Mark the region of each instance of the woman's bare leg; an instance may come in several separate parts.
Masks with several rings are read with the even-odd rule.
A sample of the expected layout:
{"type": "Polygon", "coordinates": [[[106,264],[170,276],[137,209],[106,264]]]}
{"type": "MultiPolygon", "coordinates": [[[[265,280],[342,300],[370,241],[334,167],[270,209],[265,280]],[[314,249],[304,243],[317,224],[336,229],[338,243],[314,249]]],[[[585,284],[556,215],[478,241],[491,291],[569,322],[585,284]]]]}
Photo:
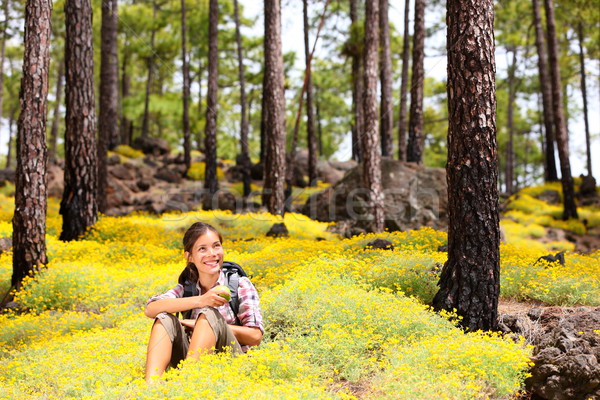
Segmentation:
{"type": "Polygon", "coordinates": [[[160,321],[156,320],[152,328],[148,345],[146,365],[146,373],[145,377],[147,382],[150,382],[154,376],[155,377],[162,375],[169,364],[172,352],[172,343],[166,330],[160,321]]]}
{"type": "Polygon", "coordinates": [[[216,345],[216,337],[213,330],[204,314],[201,314],[197,319],[190,342],[187,358],[191,358],[198,359],[201,354],[210,353],[216,345]]]}

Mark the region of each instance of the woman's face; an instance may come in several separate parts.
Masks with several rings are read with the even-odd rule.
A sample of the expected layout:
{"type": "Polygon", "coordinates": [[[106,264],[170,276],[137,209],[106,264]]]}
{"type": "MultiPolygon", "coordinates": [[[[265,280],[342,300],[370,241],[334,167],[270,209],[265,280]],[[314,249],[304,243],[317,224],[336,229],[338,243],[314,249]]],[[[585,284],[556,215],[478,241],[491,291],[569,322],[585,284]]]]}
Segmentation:
{"type": "Polygon", "coordinates": [[[194,263],[198,270],[199,274],[210,274],[208,275],[218,274],[222,266],[224,255],[224,251],[218,234],[209,230],[197,239],[192,248],[191,252],[186,252],[185,255],[188,261],[194,263]]]}

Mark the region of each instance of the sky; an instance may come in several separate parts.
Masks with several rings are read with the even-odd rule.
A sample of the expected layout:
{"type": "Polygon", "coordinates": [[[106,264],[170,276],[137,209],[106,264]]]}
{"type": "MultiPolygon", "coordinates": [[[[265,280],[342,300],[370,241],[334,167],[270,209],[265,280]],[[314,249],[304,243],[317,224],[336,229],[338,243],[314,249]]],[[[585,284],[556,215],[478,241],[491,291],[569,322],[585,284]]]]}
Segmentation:
{"type": "MultiPolygon", "coordinates": [[[[293,51],[297,53],[297,65],[294,72],[300,79],[303,73],[304,63],[302,2],[298,0],[283,0],[282,15],[282,44],[284,52],[293,51]]],[[[580,113],[569,121],[570,143],[570,160],[573,177],[586,172],[585,135],[583,120],[583,114],[580,113]]],[[[596,81],[593,86],[588,78],[589,106],[589,123],[592,136],[592,157],[593,175],[600,180],[600,159],[594,159],[594,155],[600,155],[600,92],[596,81]]],[[[262,35],[263,29],[263,2],[255,0],[239,0],[244,9],[245,17],[257,17],[256,22],[253,28],[244,28],[243,34],[262,35]]],[[[432,56],[433,52],[426,49],[425,68],[425,75],[433,77],[439,80],[445,80],[446,74],[446,60],[444,56],[432,56]]],[[[403,29],[403,1],[390,1],[389,18],[399,29],[403,29]]],[[[347,136],[340,146],[334,157],[340,160],[347,160],[351,158],[351,135],[349,131],[347,136]]],[[[8,138],[7,120],[3,120],[0,129],[0,154],[5,155],[8,138]]],[[[497,66],[497,75],[502,74],[505,67],[505,56],[498,54],[498,47],[496,58],[497,66]]],[[[441,31],[432,39],[428,38],[426,43],[436,43],[445,40],[445,32],[441,31]]],[[[328,54],[322,54],[323,50],[317,45],[314,57],[326,57],[328,54]]],[[[596,71],[596,77],[600,71],[600,65],[588,65],[588,70],[596,71]]],[[[577,103],[582,104],[580,92],[576,89],[573,94],[577,103]]],[[[311,33],[311,46],[315,34],[311,33]]],[[[432,24],[426,19],[426,27],[432,24]]]]}

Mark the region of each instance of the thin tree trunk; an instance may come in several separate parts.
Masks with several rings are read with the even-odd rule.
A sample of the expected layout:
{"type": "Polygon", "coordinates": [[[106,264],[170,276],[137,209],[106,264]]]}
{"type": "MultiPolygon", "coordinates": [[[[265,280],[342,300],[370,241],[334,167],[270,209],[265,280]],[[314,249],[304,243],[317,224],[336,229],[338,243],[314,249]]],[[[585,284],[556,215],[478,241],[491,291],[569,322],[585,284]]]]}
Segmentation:
{"type": "Polygon", "coordinates": [[[591,142],[588,115],[588,108],[587,93],[586,80],[585,61],[583,45],[584,36],[583,33],[583,25],[579,21],[578,28],[579,56],[580,65],[581,87],[583,106],[584,121],[586,140],[586,148],[587,164],[588,176],[592,177],[591,142]]]}
{"type": "MultiPolygon", "coordinates": [[[[130,77],[127,72],[127,68],[129,60],[128,52],[124,52],[124,56],[122,60],[121,71],[121,104],[129,96],[130,92],[130,77]]],[[[121,137],[120,142],[125,145],[131,145],[131,121],[121,112],[120,133],[121,137]]]]}
{"type": "Polygon", "coordinates": [[[248,113],[246,109],[245,71],[243,57],[242,43],[240,29],[240,23],[238,5],[238,1],[234,0],[234,11],[236,31],[236,38],[238,62],[238,69],[240,88],[240,102],[241,110],[240,133],[240,147],[241,145],[240,163],[243,173],[243,194],[245,198],[251,194],[251,176],[250,172],[251,164],[249,155],[248,136],[249,127],[248,118],[248,113]]]}
{"type": "Polygon", "coordinates": [[[218,86],[218,0],[210,0],[209,5],[209,24],[208,31],[209,43],[208,66],[208,81],[205,138],[205,178],[204,187],[210,196],[218,191],[217,168],[217,112],[218,102],[217,98],[218,86]]]}
{"type": "Polygon", "coordinates": [[[3,14],[4,20],[2,24],[1,40],[0,49],[0,131],[2,127],[3,107],[4,85],[4,72],[5,54],[7,35],[8,25],[10,20],[9,9],[9,0],[3,0],[3,14]]]}
{"type": "Polygon", "coordinates": [[[320,112],[320,104],[319,87],[315,85],[315,113],[317,124],[318,148],[319,156],[323,156],[323,143],[322,126],[320,112]]]}
{"type": "MultiPolygon", "coordinates": [[[[203,115],[204,113],[202,99],[203,98],[202,93],[202,77],[204,69],[201,61],[199,64],[199,68],[197,76],[198,78],[198,115],[203,115]]],[[[197,135],[197,150],[204,153],[204,148],[202,134],[202,130],[198,128],[197,135]]]]}
{"type": "Polygon", "coordinates": [[[13,128],[15,117],[16,111],[18,110],[13,110],[10,114],[9,120],[8,141],[7,147],[8,147],[6,164],[6,168],[9,169],[11,168],[12,150],[13,128]]]}
{"type": "Polygon", "coordinates": [[[272,215],[283,215],[285,202],[284,193],[284,184],[286,173],[285,140],[286,140],[285,119],[284,76],[281,36],[280,0],[264,0],[264,18],[265,28],[264,37],[265,75],[263,95],[264,99],[265,127],[264,133],[266,141],[265,148],[264,186],[262,196],[263,204],[272,215]]]}
{"type": "Polygon", "coordinates": [[[65,22],[66,30],[65,53],[66,78],[65,93],[66,101],[65,164],[64,177],[65,185],[59,213],[64,217],[60,240],[67,241],[79,239],[97,220],[97,168],[96,125],[93,64],[94,56],[92,41],[92,9],[89,0],[65,0],[65,22]]]}
{"type": "Polygon", "coordinates": [[[558,45],[555,26],[554,9],[553,0],[545,0],[545,6],[547,26],[549,63],[550,69],[550,76],[552,84],[552,104],[556,137],[561,170],[561,178],[563,193],[563,200],[564,204],[563,219],[578,218],[577,208],[575,201],[574,187],[569,158],[568,137],[562,100],[561,81],[558,59],[558,45]]]}
{"type": "Polygon", "coordinates": [[[409,122],[409,130],[407,152],[407,161],[422,163],[423,153],[423,128],[424,124],[423,115],[424,67],[424,53],[425,31],[424,15],[425,11],[425,0],[415,0],[415,15],[413,41],[413,53],[411,98],[409,122]]]}
{"type": "Polygon", "coordinates": [[[514,178],[514,105],[516,93],[516,87],[515,77],[517,58],[517,53],[516,48],[513,48],[508,51],[513,53],[512,61],[508,69],[508,87],[509,93],[507,109],[507,121],[508,139],[506,153],[506,167],[505,171],[506,188],[506,192],[510,195],[514,193],[513,183],[515,179],[514,178]]]}
{"type": "Polygon", "coordinates": [[[532,0],[533,5],[534,23],[536,39],[535,40],[538,56],[538,64],[540,87],[542,96],[543,116],[545,131],[544,173],[545,182],[557,181],[558,179],[554,149],[554,137],[553,118],[552,113],[551,84],[548,70],[546,48],[539,4],[539,0],[532,0]]]}
{"type": "MultiPolygon", "coordinates": [[[[358,29],[354,28],[352,32],[353,49],[352,54],[352,103],[354,118],[354,123],[352,127],[352,159],[358,161],[362,160],[362,137],[364,133],[364,108],[362,103],[363,99],[363,82],[361,53],[359,49],[357,33],[358,29]]],[[[350,15],[352,26],[355,27],[358,22],[358,7],[357,0],[350,0],[350,15]]]]}
{"type": "Polygon", "coordinates": [[[461,318],[460,325],[469,331],[497,329],[499,287],[499,249],[500,239],[497,173],[495,70],[493,20],[494,12],[492,0],[458,0],[447,3],[448,101],[448,158],[447,165],[449,222],[448,227],[448,259],[443,268],[439,282],[440,288],[433,301],[435,310],[455,310],[461,318]]]}
{"type": "Polygon", "coordinates": [[[409,17],[410,0],[405,0],[404,21],[404,32],[402,58],[402,69],[400,95],[400,103],[399,120],[398,133],[399,137],[398,142],[398,159],[401,161],[406,161],[407,157],[407,127],[408,123],[407,118],[407,103],[408,81],[408,77],[410,53],[409,17]]]}
{"type": "MultiPolygon", "coordinates": [[[[13,219],[13,271],[11,281],[11,289],[20,289],[22,280],[28,275],[36,273],[47,263],[45,238],[46,226],[47,193],[46,188],[46,126],[49,60],[49,49],[51,34],[51,20],[52,2],[43,0],[27,0],[25,7],[25,28],[24,51],[20,98],[21,110],[18,123],[17,146],[17,164],[15,178],[15,207],[13,219]]],[[[10,294],[3,302],[10,299],[10,294]]]]}
{"type": "Polygon", "coordinates": [[[98,138],[98,192],[97,196],[98,210],[104,213],[107,209],[107,192],[108,182],[107,159],[107,151],[113,149],[119,144],[118,91],[118,59],[117,36],[118,21],[117,0],[103,0],[102,5],[101,46],[100,89],[100,102],[98,126],[99,133],[98,138]]]}
{"type": "Polygon", "coordinates": [[[364,100],[365,132],[363,136],[363,172],[365,188],[369,191],[369,202],[372,218],[372,231],[381,233],[384,229],[383,197],[381,178],[381,160],[379,152],[379,116],[377,110],[378,53],[379,43],[378,29],[379,25],[379,1],[367,1],[366,6],[364,51],[364,100]]]}
{"type": "Polygon", "coordinates": [[[190,131],[189,109],[190,89],[190,73],[188,61],[187,45],[186,5],[185,0],[181,0],[181,31],[182,53],[183,96],[183,107],[182,120],[183,136],[184,160],[186,171],[190,170],[191,162],[191,154],[190,131]]]}
{"type": "Polygon", "coordinates": [[[60,109],[62,98],[63,92],[64,70],[64,59],[61,59],[58,63],[58,72],[54,107],[53,112],[53,116],[51,128],[51,133],[49,154],[48,161],[50,164],[55,163],[56,159],[57,149],[58,133],[60,122],[60,109]]]}
{"type": "MultiPolygon", "coordinates": [[[[141,133],[142,138],[148,137],[149,125],[149,106],[151,91],[153,80],[155,57],[155,39],[156,31],[154,27],[152,27],[150,42],[150,55],[146,58],[147,72],[147,76],[145,94],[144,109],[141,133]]],[[[152,21],[155,22],[158,8],[156,0],[153,0],[153,17],[152,21]]]]}
{"type": "MultiPolygon", "coordinates": [[[[308,9],[307,0],[303,0],[304,39],[305,55],[306,81],[306,101],[307,123],[308,162],[308,168],[309,186],[316,186],[317,180],[317,144],[315,136],[314,119],[313,93],[312,80],[312,66],[311,68],[312,53],[309,47],[309,32],[308,9]]],[[[325,11],[321,20],[323,21],[325,11]]]]}
{"type": "Polygon", "coordinates": [[[380,109],[381,123],[380,127],[382,156],[392,157],[393,153],[393,110],[392,87],[392,69],[388,12],[388,0],[379,0],[379,17],[380,47],[381,51],[380,66],[381,96],[381,104],[380,109]]]}

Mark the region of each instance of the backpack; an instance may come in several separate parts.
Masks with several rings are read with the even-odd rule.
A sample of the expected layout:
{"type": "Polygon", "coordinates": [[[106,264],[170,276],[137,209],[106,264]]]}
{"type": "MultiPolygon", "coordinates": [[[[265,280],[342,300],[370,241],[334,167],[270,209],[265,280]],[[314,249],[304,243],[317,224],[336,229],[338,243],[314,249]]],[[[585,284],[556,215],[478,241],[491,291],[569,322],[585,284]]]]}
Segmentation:
{"type": "MultiPolygon", "coordinates": [[[[242,267],[236,263],[228,261],[224,261],[222,265],[222,270],[225,276],[225,285],[231,290],[231,299],[229,303],[237,322],[239,322],[238,317],[239,308],[238,287],[240,277],[249,277],[242,268],[242,267]]],[[[184,292],[183,297],[189,297],[198,295],[195,282],[186,281],[184,287],[184,292]]],[[[189,319],[193,310],[187,310],[181,313],[184,319],[189,319]]]]}

